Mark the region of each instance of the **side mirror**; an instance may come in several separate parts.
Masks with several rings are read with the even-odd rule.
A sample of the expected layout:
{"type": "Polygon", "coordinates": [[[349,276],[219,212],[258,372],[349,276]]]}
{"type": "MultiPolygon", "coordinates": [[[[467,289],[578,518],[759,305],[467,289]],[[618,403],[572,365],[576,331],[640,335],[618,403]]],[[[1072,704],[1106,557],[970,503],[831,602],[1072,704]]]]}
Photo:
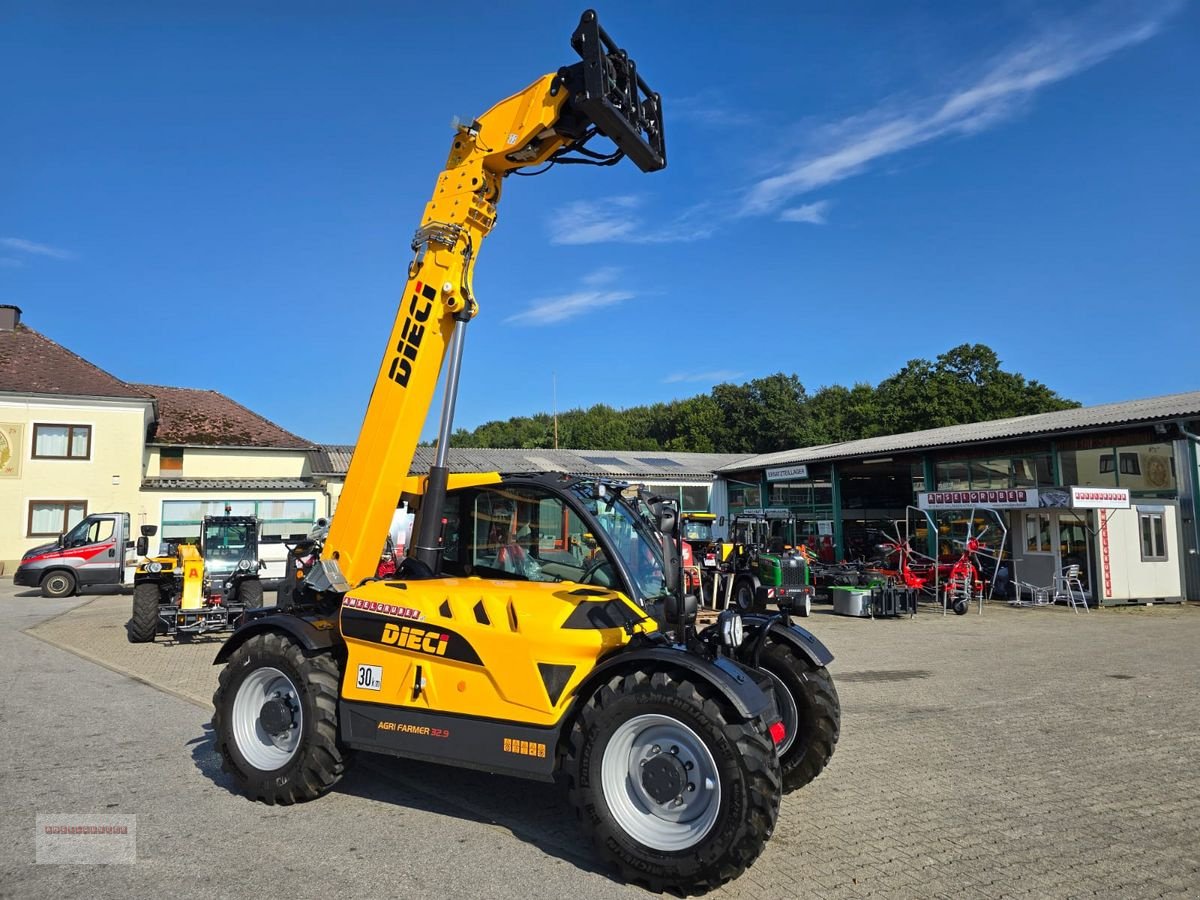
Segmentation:
{"type": "Polygon", "coordinates": [[[143,535],[137,538],[135,551],[138,556],[146,556],[148,553],[148,536],[143,535]]]}
{"type": "Polygon", "coordinates": [[[156,535],[158,528],[156,525],[141,525],[140,530],[142,535],[148,538],[156,535]]]}
{"type": "Polygon", "coordinates": [[[66,544],[65,539],[65,532],[63,532],[58,535],[57,543],[59,547],[65,547],[66,544]]]}
{"type": "Polygon", "coordinates": [[[699,604],[698,596],[691,594],[687,594],[683,596],[682,617],[680,615],[680,601],[676,594],[665,597],[663,608],[664,616],[667,622],[685,624],[694,620],[698,612],[699,604]]]}

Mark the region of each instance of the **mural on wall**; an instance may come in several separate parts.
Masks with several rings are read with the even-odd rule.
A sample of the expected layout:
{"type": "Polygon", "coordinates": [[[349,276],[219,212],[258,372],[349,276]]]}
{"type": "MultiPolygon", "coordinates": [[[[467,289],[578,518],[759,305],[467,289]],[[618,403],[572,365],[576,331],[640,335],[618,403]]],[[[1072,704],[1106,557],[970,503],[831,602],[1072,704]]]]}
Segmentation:
{"type": "Polygon", "coordinates": [[[22,455],[21,450],[23,446],[22,439],[22,424],[0,423],[0,477],[10,477],[15,478],[20,476],[20,467],[22,455]]]}

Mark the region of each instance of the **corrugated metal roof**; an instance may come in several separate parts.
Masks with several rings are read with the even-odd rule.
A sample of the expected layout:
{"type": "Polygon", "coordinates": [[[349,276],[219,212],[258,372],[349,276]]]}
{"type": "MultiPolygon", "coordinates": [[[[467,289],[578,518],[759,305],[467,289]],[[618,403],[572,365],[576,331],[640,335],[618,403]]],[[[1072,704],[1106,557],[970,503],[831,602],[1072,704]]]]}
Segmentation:
{"type": "Polygon", "coordinates": [[[864,457],[897,452],[916,452],[939,447],[964,445],[1039,435],[1052,435],[1112,426],[1190,418],[1200,415],[1200,390],[1133,401],[1092,406],[1040,414],[939,428],[888,436],[788,450],[748,457],[724,465],[716,470],[722,474],[763,467],[864,457]]]}
{"type": "Polygon", "coordinates": [[[318,486],[306,479],[292,478],[169,478],[155,477],[143,479],[142,489],[147,490],[253,490],[260,491],[283,490],[319,490],[318,486]]]}
{"type": "MultiPolygon", "coordinates": [[[[745,454],[720,454],[653,451],[602,451],[580,450],[450,448],[448,457],[451,472],[481,472],[530,473],[550,471],[582,475],[602,475],[626,478],[661,478],[671,480],[709,480],[717,468],[745,458],[745,454]]],[[[315,475],[345,475],[354,447],[347,445],[327,445],[310,455],[310,471],[315,475]]],[[[435,458],[435,447],[418,447],[410,470],[413,475],[428,472],[435,458]]]]}

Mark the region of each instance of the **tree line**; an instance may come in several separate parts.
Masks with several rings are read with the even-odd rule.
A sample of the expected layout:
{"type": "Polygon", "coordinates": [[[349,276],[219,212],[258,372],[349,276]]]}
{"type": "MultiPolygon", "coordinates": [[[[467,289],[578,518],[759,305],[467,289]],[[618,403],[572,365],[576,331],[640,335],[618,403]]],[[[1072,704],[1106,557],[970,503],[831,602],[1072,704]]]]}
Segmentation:
{"type": "MultiPolygon", "coordinates": [[[[738,453],[761,453],[1079,407],[1038,381],[1002,369],[996,353],[983,344],[963,344],[939,355],[934,362],[916,358],[877,385],[823,386],[810,394],[795,374],[776,373],[740,384],[718,383],[708,394],[619,410],[604,404],[558,414],[558,447],[576,449],[644,450],[738,453]]],[[[451,447],[544,449],[554,447],[554,415],[543,412],[454,431],[451,447]]]]}

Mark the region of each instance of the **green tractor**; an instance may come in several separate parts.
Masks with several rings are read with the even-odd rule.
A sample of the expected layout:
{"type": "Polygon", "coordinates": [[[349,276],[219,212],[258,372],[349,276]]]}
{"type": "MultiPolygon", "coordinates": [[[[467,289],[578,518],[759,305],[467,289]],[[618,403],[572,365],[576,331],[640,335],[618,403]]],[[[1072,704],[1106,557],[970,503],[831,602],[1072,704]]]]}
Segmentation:
{"type": "Polygon", "coordinates": [[[804,617],[810,615],[813,592],[809,567],[805,554],[794,546],[795,517],[771,518],[755,515],[739,515],[732,520],[731,541],[723,544],[718,551],[725,575],[732,578],[731,601],[740,611],[764,610],[768,603],[774,603],[782,610],[804,617]]]}

